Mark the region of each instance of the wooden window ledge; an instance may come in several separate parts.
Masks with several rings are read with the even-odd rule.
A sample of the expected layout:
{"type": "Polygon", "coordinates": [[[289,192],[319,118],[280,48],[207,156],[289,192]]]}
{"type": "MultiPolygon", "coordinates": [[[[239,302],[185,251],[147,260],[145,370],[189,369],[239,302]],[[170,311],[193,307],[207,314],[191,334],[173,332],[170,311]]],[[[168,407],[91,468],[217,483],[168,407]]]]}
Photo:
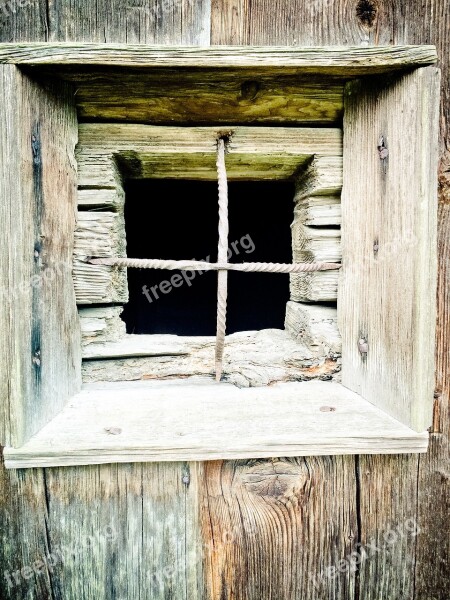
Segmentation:
{"type": "Polygon", "coordinates": [[[283,383],[268,387],[240,389],[228,383],[216,383],[208,378],[194,378],[185,380],[87,384],[69,403],[62,412],[20,448],[5,448],[5,463],[8,468],[46,467],[111,463],[259,458],[275,456],[412,453],[427,451],[428,434],[415,432],[338,383],[316,381],[297,383],[283,383]]]}

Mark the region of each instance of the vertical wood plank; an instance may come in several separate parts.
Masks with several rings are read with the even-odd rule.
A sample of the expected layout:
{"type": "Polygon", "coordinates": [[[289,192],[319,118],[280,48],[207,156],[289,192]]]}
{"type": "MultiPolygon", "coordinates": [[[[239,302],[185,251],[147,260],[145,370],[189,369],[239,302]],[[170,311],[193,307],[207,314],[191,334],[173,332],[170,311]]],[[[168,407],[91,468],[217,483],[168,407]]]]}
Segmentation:
{"type": "Polygon", "coordinates": [[[414,598],[414,573],[416,561],[416,546],[420,530],[420,520],[417,513],[418,502],[417,489],[418,455],[384,456],[360,456],[357,465],[358,477],[360,488],[360,546],[358,551],[360,556],[357,574],[358,597],[365,600],[378,600],[382,598],[414,598]]]}
{"type": "Polygon", "coordinates": [[[358,541],[358,532],[356,508],[356,482],[352,457],[322,458],[211,462],[206,464],[202,506],[203,539],[209,542],[206,546],[205,573],[208,599],[217,600],[245,599],[250,600],[315,600],[319,598],[354,598],[355,575],[349,569],[338,571],[340,561],[347,561],[358,541]]]}
{"type": "Polygon", "coordinates": [[[120,466],[110,465],[63,469],[46,469],[45,474],[48,512],[49,544],[51,551],[57,558],[52,577],[53,588],[58,591],[56,597],[70,600],[87,599],[140,598],[139,570],[142,558],[142,466],[138,464],[120,466]]]}
{"type": "Polygon", "coordinates": [[[346,89],[344,124],[344,179],[342,195],[342,243],[343,265],[338,293],[339,324],[343,340],[342,383],[417,431],[425,431],[431,424],[434,383],[435,292],[436,284],[437,154],[439,71],[433,67],[418,70],[386,85],[383,81],[349,83],[346,89]]]}
{"type": "Polygon", "coordinates": [[[0,222],[5,235],[6,251],[2,253],[0,272],[3,299],[0,320],[6,343],[1,359],[0,378],[2,404],[6,402],[3,441],[16,446],[36,432],[56,414],[70,397],[78,391],[81,384],[80,332],[71,272],[77,194],[74,150],[77,138],[76,117],[72,91],[64,84],[39,85],[12,66],[3,65],[0,71],[0,89],[3,101],[0,107],[1,153],[0,180],[1,202],[0,222]]]}
{"type": "Polygon", "coordinates": [[[169,597],[175,600],[195,600],[203,598],[203,591],[201,529],[199,525],[199,484],[202,472],[202,465],[194,463],[156,463],[143,465],[143,566],[141,576],[141,588],[154,600],[164,600],[169,597]]]}
{"type": "Polygon", "coordinates": [[[42,469],[24,470],[4,470],[3,460],[0,460],[0,597],[9,600],[20,600],[49,599],[53,598],[52,581],[52,572],[46,559],[49,555],[48,526],[44,476],[42,469]]]}
{"type": "Polygon", "coordinates": [[[132,0],[128,2],[121,0],[100,0],[95,3],[83,2],[76,0],[56,0],[49,3],[49,25],[51,41],[87,41],[101,43],[124,43],[188,45],[208,45],[210,37],[210,0],[132,0]]]}

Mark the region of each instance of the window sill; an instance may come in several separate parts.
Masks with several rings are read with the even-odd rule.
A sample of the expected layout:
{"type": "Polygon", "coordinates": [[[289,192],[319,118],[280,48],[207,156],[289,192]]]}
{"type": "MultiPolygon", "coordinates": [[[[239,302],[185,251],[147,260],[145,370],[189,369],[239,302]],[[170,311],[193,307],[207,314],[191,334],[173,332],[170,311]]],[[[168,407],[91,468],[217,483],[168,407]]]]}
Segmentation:
{"type": "Polygon", "coordinates": [[[217,384],[207,377],[183,380],[88,384],[68,404],[60,414],[19,449],[5,448],[5,464],[7,468],[45,467],[113,463],[165,461],[193,461],[315,455],[369,454],[389,454],[427,452],[428,432],[416,433],[340,384],[329,382],[280,383],[270,387],[241,389],[226,383],[217,384]]]}

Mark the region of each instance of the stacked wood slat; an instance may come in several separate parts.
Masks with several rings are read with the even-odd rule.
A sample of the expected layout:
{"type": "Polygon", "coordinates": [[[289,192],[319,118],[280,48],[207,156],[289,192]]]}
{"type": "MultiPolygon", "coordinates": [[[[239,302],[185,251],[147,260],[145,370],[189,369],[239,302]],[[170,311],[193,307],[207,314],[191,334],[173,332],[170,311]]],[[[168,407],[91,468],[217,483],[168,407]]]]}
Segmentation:
{"type": "MultiPolygon", "coordinates": [[[[315,261],[340,262],[341,258],[340,241],[340,195],[342,188],[342,159],[338,157],[315,157],[307,168],[298,178],[296,182],[294,221],[292,225],[293,245],[293,259],[297,262],[311,262],[315,261]]],[[[320,272],[291,274],[291,300],[298,302],[314,302],[337,301],[338,271],[318,271],[320,272]]]]}

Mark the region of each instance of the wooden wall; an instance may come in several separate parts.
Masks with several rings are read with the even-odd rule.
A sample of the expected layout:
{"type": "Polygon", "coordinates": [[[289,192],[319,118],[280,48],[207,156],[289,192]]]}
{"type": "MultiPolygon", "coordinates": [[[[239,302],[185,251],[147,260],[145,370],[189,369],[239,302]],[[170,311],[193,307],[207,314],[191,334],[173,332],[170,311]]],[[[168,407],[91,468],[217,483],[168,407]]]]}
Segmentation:
{"type": "Polygon", "coordinates": [[[275,600],[351,599],[356,600],[443,600],[450,597],[448,488],[449,484],[450,316],[450,95],[449,91],[450,13],[446,0],[125,0],[6,0],[0,3],[0,41],[79,41],[178,44],[235,44],[284,45],[437,44],[443,71],[439,223],[439,260],[436,401],[434,428],[427,456],[370,456],[218,462],[202,464],[153,464],[0,472],[1,536],[0,559],[1,599],[124,600],[128,599],[275,600]],[[345,560],[354,551],[354,562],[345,560]]]}

